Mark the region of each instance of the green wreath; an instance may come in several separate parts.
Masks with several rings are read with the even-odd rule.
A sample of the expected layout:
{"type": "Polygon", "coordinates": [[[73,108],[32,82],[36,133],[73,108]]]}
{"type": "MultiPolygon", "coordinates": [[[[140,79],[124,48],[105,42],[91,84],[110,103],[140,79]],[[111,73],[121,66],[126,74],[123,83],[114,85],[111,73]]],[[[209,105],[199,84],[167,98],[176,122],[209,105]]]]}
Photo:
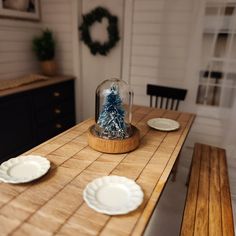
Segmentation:
{"type": "Polygon", "coordinates": [[[81,32],[81,38],[88,47],[93,55],[99,54],[103,55],[107,55],[112,48],[116,45],[120,38],[119,36],[118,25],[118,19],[117,17],[110,14],[108,10],[102,7],[97,7],[89,13],[85,15],[83,15],[83,22],[79,28],[81,32]],[[101,43],[97,41],[93,41],[90,34],[90,28],[97,20],[97,22],[101,22],[103,18],[107,18],[109,23],[107,29],[109,39],[106,43],[101,43]]]}

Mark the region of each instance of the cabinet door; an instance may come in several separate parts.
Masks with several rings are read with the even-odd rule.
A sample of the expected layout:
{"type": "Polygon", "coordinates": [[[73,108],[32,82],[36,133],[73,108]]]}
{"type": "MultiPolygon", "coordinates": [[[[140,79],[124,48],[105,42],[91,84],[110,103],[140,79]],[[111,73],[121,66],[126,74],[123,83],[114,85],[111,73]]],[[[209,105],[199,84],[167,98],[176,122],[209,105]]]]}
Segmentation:
{"type": "Polygon", "coordinates": [[[33,147],[34,143],[32,132],[32,115],[30,103],[30,100],[27,94],[16,95],[4,97],[0,99],[0,162],[5,160],[16,155],[20,154],[30,148],[33,147]]]}
{"type": "Polygon", "coordinates": [[[75,124],[75,115],[74,92],[74,80],[69,80],[71,81],[67,81],[42,88],[38,89],[33,92],[33,103],[34,125],[35,135],[37,144],[42,142],[62,132],[71,127],[75,124]]]}

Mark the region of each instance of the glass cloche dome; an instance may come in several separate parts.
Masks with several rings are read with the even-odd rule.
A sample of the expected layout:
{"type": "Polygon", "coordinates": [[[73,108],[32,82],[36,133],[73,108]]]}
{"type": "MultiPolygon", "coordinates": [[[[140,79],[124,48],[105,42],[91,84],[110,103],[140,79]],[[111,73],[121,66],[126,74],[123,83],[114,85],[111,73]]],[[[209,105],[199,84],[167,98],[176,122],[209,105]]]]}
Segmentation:
{"type": "Polygon", "coordinates": [[[96,104],[95,119],[96,123],[94,127],[94,132],[98,137],[106,139],[124,139],[129,138],[132,134],[131,124],[132,116],[132,107],[133,93],[129,85],[125,81],[115,78],[106,80],[99,85],[96,90],[96,104]]]}

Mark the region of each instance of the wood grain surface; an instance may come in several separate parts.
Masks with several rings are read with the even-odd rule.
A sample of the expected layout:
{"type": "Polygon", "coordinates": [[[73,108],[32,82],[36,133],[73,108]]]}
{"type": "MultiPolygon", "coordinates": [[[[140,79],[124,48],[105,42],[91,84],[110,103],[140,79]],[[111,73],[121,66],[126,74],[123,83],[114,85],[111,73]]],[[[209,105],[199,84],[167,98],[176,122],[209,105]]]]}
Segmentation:
{"type": "MultiPolygon", "coordinates": [[[[133,124],[139,129],[141,138],[139,147],[135,150],[131,152],[123,154],[106,154],[93,150],[88,146],[87,135],[88,128],[94,123],[93,119],[87,120],[75,126],[67,131],[36,147],[28,151],[26,154],[32,154],[44,156],[51,162],[51,168],[47,174],[42,178],[27,184],[15,185],[0,183],[0,223],[1,235],[90,235],[142,235],[146,227],[163,189],[173,166],[189,131],[194,118],[194,114],[163,110],[153,108],[134,106],[133,111],[133,124]],[[83,200],[82,194],[83,190],[88,183],[94,179],[105,175],[118,175],[127,177],[136,181],[141,187],[144,192],[144,200],[141,206],[136,210],[128,214],[120,216],[111,216],[98,213],[88,207],[83,200]],[[163,132],[152,129],[146,125],[147,120],[155,117],[163,117],[177,120],[180,124],[180,129],[172,132],[163,132]]],[[[225,185],[225,179],[220,184],[225,185]]]]}
{"type": "Polygon", "coordinates": [[[234,232],[233,217],[229,184],[225,150],[220,148],[214,147],[207,145],[197,143],[195,145],[192,163],[191,175],[190,180],[186,203],[182,225],[181,230],[181,236],[200,236],[198,235],[207,236],[234,236],[234,232]]]}
{"type": "Polygon", "coordinates": [[[139,131],[135,126],[131,126],[132,128],[132,134],[133,135],[128,138],[122,139],[116,139],[110,140],[102,138],[94,134],[94,129],[95,125],[93,125],[89,128],[88,133],[88,143],[90,147],[98,151],[105,153],[118,154],[122,153],[126,153],[134,150],[139,146],[140,136],[139,131]]]}
{"type": "MultiPolygon", "coordinates": [[[[33,80],[32,79],[32,83],[26,83],[20,84],[22,83],[18,82],[17,86],[14,86],[11,88],[6,89],[2,90],[0,88],[0,97],[6,96],[17,93],[22,92],[28,91],[30,90],[39,88],[54,84],[56,84],[65,81],[75,79],[74,76],[61,76],[57,75],[59,76],[47,77],[50,79],[33,80]]],[[[17,79],[14,79],[13,83],[17,83],[14,81],[17,81],[17,79]]],[[[26,80],[28,80],[27,77],[26,80]]],[[[10,80],[9,83],[11,83],[10,80]]],[[[24,78],[23,79],[24,81],[24,78]]]]}

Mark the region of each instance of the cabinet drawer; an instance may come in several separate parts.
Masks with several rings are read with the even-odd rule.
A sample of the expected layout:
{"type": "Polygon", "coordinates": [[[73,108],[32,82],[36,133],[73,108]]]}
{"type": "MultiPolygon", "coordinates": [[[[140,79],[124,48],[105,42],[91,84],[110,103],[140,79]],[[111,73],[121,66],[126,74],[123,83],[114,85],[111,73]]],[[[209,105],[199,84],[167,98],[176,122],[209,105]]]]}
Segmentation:
{"type": "Polygon", "coordinates": [[[37,127],[37,138],[38,136],[37,142],[40,143],[62,132],[72,127],[75,123],[75,121],[74,116],[64,116],[66,117],[59,118],[49,122],[39,124],[37,127]]]}
{"type": "Polygon", "coordinates": [[[38,108],[47,106],[51,104],[56,104],[60,102],[69,98],[74,98],[74,84],[73,86],[74,81],[67,81],[56,85],[45,87],[47,88],[42,88],[39,90],[35,90],[33,95],[34,103],[35,107],[38,108]]]}
{"type": "Polygon", "coordinates": [[[57,104],[51,104],[44,107],[38,108],[35,114],[36,117],[35,117],[37,124],[54,120],[64,116],[73,115],[74,117],[74,101],[71,99],[70,99],[57,104]]]}

